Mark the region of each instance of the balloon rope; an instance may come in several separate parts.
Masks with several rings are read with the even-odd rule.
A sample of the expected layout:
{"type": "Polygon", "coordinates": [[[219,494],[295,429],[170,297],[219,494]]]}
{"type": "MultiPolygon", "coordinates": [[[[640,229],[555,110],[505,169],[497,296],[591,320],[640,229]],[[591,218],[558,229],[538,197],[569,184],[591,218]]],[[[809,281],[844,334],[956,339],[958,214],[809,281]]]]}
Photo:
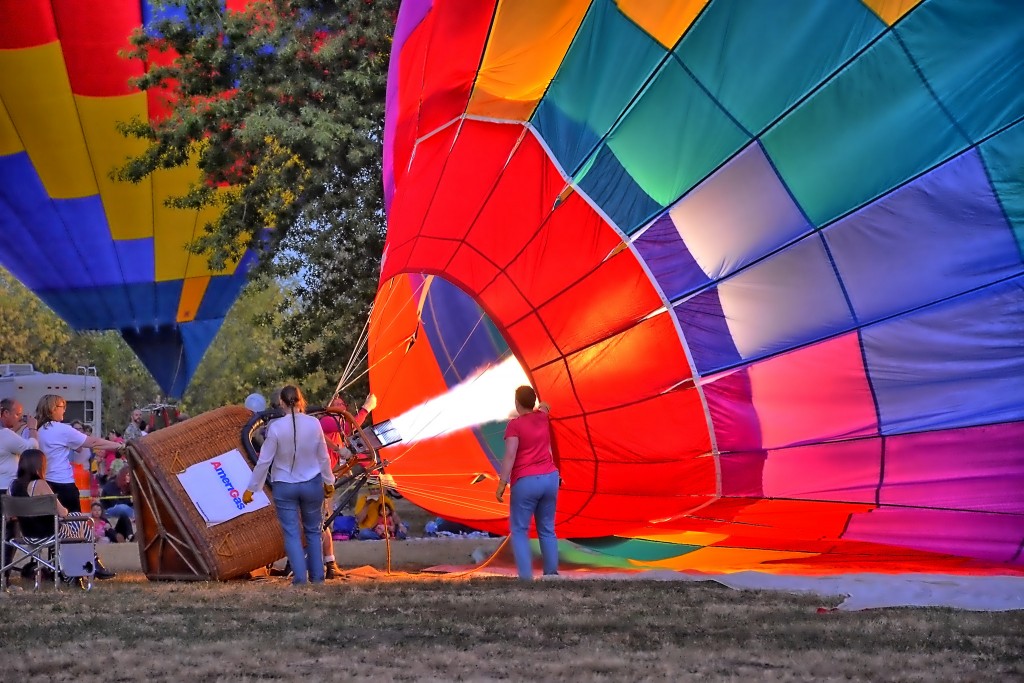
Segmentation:
{"type": "MultiPolygon", "coordinates": [[[[385,515],[384,532],[384,536],[386,552],[386,573],[390,575],[392,571],[390,528],[394,518],[395,511],[393,506],[391,515],[387,514],[388,507],[386,503],[383,504],[383,511],[385,515]]],[[[382,502],[390,500],[387,496],[383,481],[383,477],[378,477],[378,483],[380,495],[380,499],[382,502]]]]}
{"type": "Polygon", "coordinates": [[[464,572],[447,574],[441,577],[445,579],[454,579],[461,578],[482,570],[492,563],[503,549],[509,542],[510,536],[507,535],[495,550],[484,562],[473,568],[464,572]]]}
{"type": "MultiPolygon", "coordinates": [[[[357,375],[352,375],[355,366],[362,364],[369,356],[368,343],[368,328],[374,307],[372,304],[367,315],[363,330],[353,348],[352,354],[328,404],[344,390],[352,386],[379,363],[389,356],[398,348],[407,343],[411,337],[404,340],[375,363],[357,375]]],[[[383,309],[387,309],[389,303],[395,292],[393,280],[389,285],[386,298],[383,303],[383,309]]],[[[397,319],[397,315],[383,327],[382,333],[388,331],[397,319]]],[[[406,302],[403,306],[408,306],[410,302],[406,302]]]]}
{"type": "Polygon", "coordinates": [[[364,325],[353,347],[352,351],[345,367],[333,393],[330,399],[327,403],[329,405],[340,393],[343,387],[349,379],[355,366],[357,357],[362,351],[368,340],[368,327],[373,307],[371,304],[370,310],[367,315],[364,325]]]}

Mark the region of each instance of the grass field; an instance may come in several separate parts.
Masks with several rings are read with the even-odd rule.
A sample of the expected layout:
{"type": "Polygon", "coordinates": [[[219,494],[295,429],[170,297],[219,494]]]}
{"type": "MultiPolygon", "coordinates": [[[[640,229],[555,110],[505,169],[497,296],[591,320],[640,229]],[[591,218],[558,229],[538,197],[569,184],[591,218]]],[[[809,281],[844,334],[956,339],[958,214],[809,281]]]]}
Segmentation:
{"type": "Polygon", "coordinates": [[[221,583],[150,583],[136,573],[98,584],[92,592],[17,591],[0,597],[0,668],[6,681],[241,681],[265,679],[484,680],[806,680],[997,681],[1024,680],[1024,612],[979,613],[937,609],[901,609],[817,613],[840,600],[771,592],[740,592],[709,583],[634,581],[551,581],[528,584],[492,578],[454,580],[389,578],[378,580],[352,578],[317,587],[293,588],[282,579],[221,583]]]}

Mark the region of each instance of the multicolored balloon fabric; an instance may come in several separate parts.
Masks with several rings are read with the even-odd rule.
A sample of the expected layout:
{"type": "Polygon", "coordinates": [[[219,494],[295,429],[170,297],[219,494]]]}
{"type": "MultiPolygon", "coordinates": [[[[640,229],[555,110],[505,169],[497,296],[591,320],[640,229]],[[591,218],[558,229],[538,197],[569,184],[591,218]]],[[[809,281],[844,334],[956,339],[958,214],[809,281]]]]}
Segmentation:
{"type": "MultiPolygon", "coordinates": [[[[845,567],[899,571],[1014,569],[1024,559],[1024,8],[996,0],[496,0],[469,2],[406,0],[401,6],[390,65],[384,160],[388,218],[387,248],[371,330],[371,381],[381,400],[380,417],[399,414],[511,350],[552,409],[554,440],[563,478],[556,523],[560,537],[576,539],[575,560],[615,566],[813,572],[845,567]]],[[[391,473],[410,499],[441,514],[486,530],[507,531],[507,509],[493,499],[501,424],[393,449],[391,473]]]]}

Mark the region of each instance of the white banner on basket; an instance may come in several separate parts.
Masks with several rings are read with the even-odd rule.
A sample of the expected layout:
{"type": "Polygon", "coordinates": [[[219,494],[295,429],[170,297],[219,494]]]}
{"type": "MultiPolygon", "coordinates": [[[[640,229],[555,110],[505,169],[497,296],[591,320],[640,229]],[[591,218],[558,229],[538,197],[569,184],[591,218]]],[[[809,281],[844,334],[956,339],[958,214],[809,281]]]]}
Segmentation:
{"type": "Polygon", "coordinates": [[[242,495],[252,475],[252,469],[246,459],[239,450],[235,449],[226,453],[188,467],[185,471],[177,475],[180,482],[199,513],[206,521],[209,527],[228,521],[246,513],[250,513],[268,506],[270,501],[263,491],[256,492],[251,503],[245,506],[242,501],[242,495]]]}

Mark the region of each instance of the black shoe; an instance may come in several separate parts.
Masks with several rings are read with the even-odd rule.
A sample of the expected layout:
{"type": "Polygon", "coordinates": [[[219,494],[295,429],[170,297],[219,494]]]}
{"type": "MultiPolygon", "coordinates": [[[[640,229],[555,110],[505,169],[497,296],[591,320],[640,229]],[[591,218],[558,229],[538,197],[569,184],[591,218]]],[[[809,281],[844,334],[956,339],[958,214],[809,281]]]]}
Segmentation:
{"type": "Polygon", "coordinates": [[[96,568],[94,574],[95,578],[103,580],[107,579],[111,579],[115,577],[116,573],[106,568],[98,558],[95,561],[96,568]]]}
{"type": "Polygon", "coordinates": [[[335,561],[331,560],[325,564],[325,579],[336,579],[339,575],[338,568],[335,561]]]}

